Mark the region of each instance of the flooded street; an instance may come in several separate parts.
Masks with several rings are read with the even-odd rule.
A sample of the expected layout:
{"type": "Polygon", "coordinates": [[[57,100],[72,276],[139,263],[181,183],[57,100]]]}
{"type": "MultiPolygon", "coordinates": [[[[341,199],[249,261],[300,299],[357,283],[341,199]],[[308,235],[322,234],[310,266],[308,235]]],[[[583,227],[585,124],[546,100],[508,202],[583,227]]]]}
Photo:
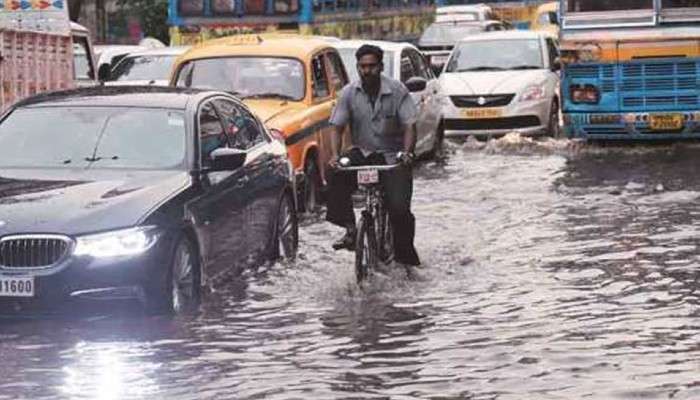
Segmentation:
{"type": "Polygon", "coordinates": [[[94,315],[0,320],[0,399],[415,399],[700,399],[700,311],[698,239],[700,235],[700,144],[617,146],[583,145],[564,140],[536,142],[511,136],[487,143],[450,143],[446,163],[427,162],[417,169],[413,207],[417,220],[416,246],[426,267],[413,281],[400,274],[376,277],[364,291],[355,285],[352,252],[333,253],[331,244],[342,232],[317,218],[303,222],[299,257],[295,264],[278,264],[232,279],[208,297],[200,315],[176,319],[144,317],[137,308],[127,306],[94,315]]]}

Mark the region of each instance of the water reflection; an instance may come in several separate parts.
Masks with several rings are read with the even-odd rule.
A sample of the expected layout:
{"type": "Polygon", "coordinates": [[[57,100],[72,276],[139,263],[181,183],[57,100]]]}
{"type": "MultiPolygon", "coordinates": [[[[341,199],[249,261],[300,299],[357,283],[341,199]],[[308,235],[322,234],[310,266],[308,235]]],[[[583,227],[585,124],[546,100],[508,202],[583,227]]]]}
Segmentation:
{"type": "Polygon", "coordinates": [[[355,285],[352,253],[329,251],[332,240],[343,232],[323,222],[322,215],[302,221],[301,253],[296,263],[269,265],[219,281],[199,314],[177,319],[143,317],[138,306],[102,310],[72,319],[0,320],[0,398],[54,399],[171,398],[176,399],[325,398],[577,399],[700,398],[700,340],[697,255],[699,179],[695,145],[621,148],[574,144],[565,141],[505,139],[494,142],[449,144],[447,160],[422,164],[417,171],[414,210],[417,217],[417,248],[428,267],[418,281],[399,274],[376,278],[362,291],[355,285]]]}

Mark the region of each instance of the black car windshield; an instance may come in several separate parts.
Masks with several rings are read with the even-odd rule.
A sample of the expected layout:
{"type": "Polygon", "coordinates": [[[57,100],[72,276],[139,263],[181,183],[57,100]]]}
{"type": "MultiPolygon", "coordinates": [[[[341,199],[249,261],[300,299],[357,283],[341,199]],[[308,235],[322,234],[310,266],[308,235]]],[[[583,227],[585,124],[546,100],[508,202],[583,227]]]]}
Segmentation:
{"type": "Polygon", "coordinates": [[[451,45],[464,38],[483,31],[483,28],[479,25],[444,23],[436,23],[429,26],[420,37],[419,42],[421,45],[430,43],[443,44],[447,44],[451,45]]]}
{"type": "Polygon", "coordinates": [[[535,39],[514,39],[512,40],[499,40],[467,41],[457,45],[447,65],[446,72],[489,71],[521,69],[544,69],[542,52],[539,41],[535,39]]]}
{"type": "Polygon", "coordinates": [[[183,112],[174,110],[119,107],[43,107],[18,109],[11,113],[0,125],[0,167],[75,167],[153,169],[173,169],[184,166],[186,150],[186,133],[183,112]]]}
{"type": "Polygon", "coordinates": [[[567,3],[567,12],[591,12],[614,11],[624,10],[647,9],[654,9],[653,0],[569,0],[567,3]]]}
{"type": "Polygon", "coordinates": [[[303,99],[305,94],[305,77],[303,65],[299,60],[275,57],[224,57],[189,61],[179,72],[177,79],[177,86],[222,90],[232,92],[242,97],[261,97],[278,98],[298,101],[303,99]]]}
{"type": "Polygon", "coordinates": [[[176,55],[170,55],[148,56],[143,55],[123,58],[112,72],[112,80],[119,81],[152,80],[168,80],[171,68],[176,58],[176,55]]]}
{"type": "MultiPolygon", "coordinates": [[[[359,79],[359,75],[356,67],[357,61],[355,54],[357,50],[356,48],[343,48],[338,50],[339,52],[351,82],[359,79]]],[[[392,51],[384,51],[383,57],[384,69],[383,74],[389,77],[393,77],[394,69],[394,57],[395,53],[392,51]]]]}

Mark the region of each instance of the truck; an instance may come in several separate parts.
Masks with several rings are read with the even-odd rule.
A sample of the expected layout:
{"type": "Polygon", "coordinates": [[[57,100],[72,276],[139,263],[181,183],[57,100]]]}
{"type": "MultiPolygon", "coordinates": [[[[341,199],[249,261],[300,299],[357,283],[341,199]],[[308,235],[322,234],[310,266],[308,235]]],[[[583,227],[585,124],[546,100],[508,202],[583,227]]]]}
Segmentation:
{"type": "Polygon", "coordinates": [[[562,0],[560,4],[561,24],[560,36],[562,69],[561,96],[563,103],[564,130],[569,137],[590,140],[663,140],[700,137],[700,93],[698,89],[700,73],[700,2],[696,0],[562,0]]]}
{"type": "Polygon", "coordinates": [[[18,1],[0,1],[0,113],[16,102],[26,97],[43,92],[97,84],[94,57],[89,32],[86,28],[69,20],[66,1],[40,2],[18,1]]]}

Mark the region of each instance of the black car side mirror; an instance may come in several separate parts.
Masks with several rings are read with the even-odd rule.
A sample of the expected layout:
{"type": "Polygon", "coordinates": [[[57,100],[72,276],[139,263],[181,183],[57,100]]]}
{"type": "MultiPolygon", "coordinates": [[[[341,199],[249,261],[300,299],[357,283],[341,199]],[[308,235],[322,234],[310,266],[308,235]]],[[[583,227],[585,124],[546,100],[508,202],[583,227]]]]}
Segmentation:
{"type": "Polygon", "coordinates": [[[98,69],[98,80],[101,82],[105,82],[111,80],[111,67],[109,63],[102,63],[98,69]]]}
{"type": "Polygon", "coordinates": [[[245,162],[247,155],[245,151],[239,149],[229,148],[217,148],[210,153],[211,165],[210,172],[223,171],[232,171],[241,167],[245,162]]]}
{"type": "Polygon", "coordinates": [[[408,88],[409,92],[419,92],[425,90],[427,86],[427,82],[424,78],[420,77],[413,77],[408,79],[405,83],[406,87],[408,88]]]}

